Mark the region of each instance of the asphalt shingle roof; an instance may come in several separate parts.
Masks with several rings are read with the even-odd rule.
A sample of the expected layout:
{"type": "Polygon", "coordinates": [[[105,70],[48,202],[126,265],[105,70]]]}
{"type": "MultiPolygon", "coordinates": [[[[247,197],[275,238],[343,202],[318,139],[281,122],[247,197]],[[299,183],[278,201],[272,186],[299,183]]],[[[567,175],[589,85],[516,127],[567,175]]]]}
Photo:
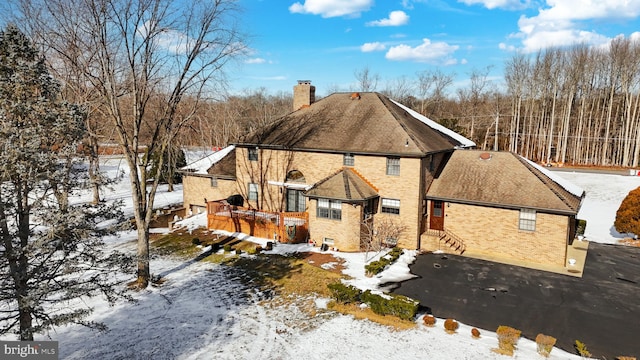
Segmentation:
{"type": "Polygon", "coordinates": [[[577,214],[582,198],[573,194],[559,184],[555,182],[518,155],[508,152],[491,152],[476,150],[458,150],[453,153],[447,164],[442,171],[434,180],[427,192],[427,197],[441,200],[482,205],[490,205],[513,208],[528,208],[555,213],[570,214],[577,214]]]}
{"type": "Polygon", "coordinates": [[[263,131],[249,135],[241,144],[280,147],[295,150],[331,151],[357,153],[384,154],[403,156],[423,156],[430,153],[451,150],[462,144],[446,134],[429,126],[383,95],[375,92],[365,92],[354,98],[351,93],[335,93],[324,98],[309,106],[293,112],[275,121],[263,131]]]}
{"type": "Polygon", "coordinates": [[[305,193],[306,196],[311,197],[334,199],[338,200],[360,202],[379,196],[377,190],[359,174],[354,170],[350,168],[343,168],[336,173],[320,181],[305,193]]]}

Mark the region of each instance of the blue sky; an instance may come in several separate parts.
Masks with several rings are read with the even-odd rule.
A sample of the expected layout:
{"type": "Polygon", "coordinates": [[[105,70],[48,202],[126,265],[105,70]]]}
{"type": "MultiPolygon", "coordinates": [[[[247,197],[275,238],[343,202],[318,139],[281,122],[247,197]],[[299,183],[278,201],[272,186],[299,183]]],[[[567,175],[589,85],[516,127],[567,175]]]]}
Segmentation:
{"type": "Polygon", "coordinates": [[[386,84],[403,77],[412,80],[417,72],[438,69],[445,73],[455,74],[455,82],[451,90],[465,86],[471,70],[491,68],[490,77],[497,86],[501,83],[504,62],[517,52],[532,53],[550,46],[563,46],[580,43],[604,47],[614,37],[621,36],[640,39],[640,0],[451,0],[239,0],[243,8],[242,27],[251,35],[248,40],[250,52],[241,65],[229,72],[232,88],[235,92],[263,87],[273,94],[282,91],[290,92],[298,79],[312,80],[318,94],[324,96],[329,88],[348,91],[357,89],[354,73],[365,68],[380,78],[376,91],[384,90],[386,84]]]}

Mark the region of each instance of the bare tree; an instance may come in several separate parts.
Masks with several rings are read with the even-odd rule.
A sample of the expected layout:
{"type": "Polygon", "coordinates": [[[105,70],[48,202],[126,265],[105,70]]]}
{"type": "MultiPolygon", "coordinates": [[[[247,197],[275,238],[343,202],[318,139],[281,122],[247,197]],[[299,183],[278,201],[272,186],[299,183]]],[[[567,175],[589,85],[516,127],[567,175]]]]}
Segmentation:
{"type": "Polygon", "coordinates": [[[374,216],[363,220],[360,224],[360,249],[365,252],[365,261],[370,260],[368,253],[374,251],[376,254],[386,247],[395,247],[399,238],[406,230],[406,226],[387,217],[378,216],[374,216]]]}
{"type": "MultiPolygon", "coordinates": [[[[63,42],[68,31],[60,31],[60,27],[73,25],[77,28],[79,53],[82,60],[77,65],[83,77],[100,99],[100,108],[116,133],[116,137],[130,169],[130,180],[138,238],[137,260],[138,264],[137,283],[142,289],[148,286],[150,277],[149,260],[149,228],[159,177],[148,179],[149,157],[138,156],[141,150],[164,153],[183,125],[193,118],[201,100],[211,96],[224,81],[222,69],[230,60],[244,52],[241,34],[236,26],[235,16],[239,10],[235,0],[190,1],[186,2],[167,0],[36,0],[22,2],[23,15],[31,17],[26,22],[38,24],[37,28],[49,37],[61,37],[55,43],[63,42]],[[64,13],[55,10],[65,8],[64,4],[69,4],[64,13]],[[190,102],[182,101],[189,96],[190,102]]],[[[48,43],[44,36],[41,41],[48,43]]],[[[161,157],[159,167],[163,166],[161,157]]]]}
{"type": "Polygon", "coordinates": [[[357,84],[359,88],[358,90],[365,92],[375,91],[380,78],[379,74],[375,74],[371,73],[371,71],[368,66],[366,66],[360,70],[354,70],[354,76],[358,82],[357,84]]]}
{"type": "MultiPolygon", "coordinates": [[[[444,74],[440,69],[433,71],[425,70],[417,74],[417,82],[418,96],[421,100],[420,109],[420,114],[427,115],[428,107],[432,104],[439,104],[446,96],[446,90],[453,82],[455,74],[444,74]]],[[[433,111],[437,112],[438,108],[433,111]]]]}

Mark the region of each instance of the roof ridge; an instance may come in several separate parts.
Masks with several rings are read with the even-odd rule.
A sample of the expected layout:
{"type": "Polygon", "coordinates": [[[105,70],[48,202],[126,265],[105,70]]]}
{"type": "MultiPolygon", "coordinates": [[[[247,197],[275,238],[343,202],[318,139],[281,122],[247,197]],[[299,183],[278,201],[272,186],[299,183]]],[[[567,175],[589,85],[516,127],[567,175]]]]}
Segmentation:
{"type": "MultiPolygon", "coordinates": [[[[560,185],[530,164],[522,157],[512,152],[509,152],[533,174],[545,184],[549,190],[553,192],[560,200],[572,210],[576,210],[565,194],[562,193],[559,188],[563,188],[560,185]]],[[[563,191],[567,192],[566,190],[563,191]]]]}
{"type": "Polygon", "coordinates": [[[351,168],[343,167],[343,169],[349,170],[351,171],[360,178],[368,185],[377,192],[379,192],[379,188],[374,185],[360,173],[354,168],[351,168]]]}

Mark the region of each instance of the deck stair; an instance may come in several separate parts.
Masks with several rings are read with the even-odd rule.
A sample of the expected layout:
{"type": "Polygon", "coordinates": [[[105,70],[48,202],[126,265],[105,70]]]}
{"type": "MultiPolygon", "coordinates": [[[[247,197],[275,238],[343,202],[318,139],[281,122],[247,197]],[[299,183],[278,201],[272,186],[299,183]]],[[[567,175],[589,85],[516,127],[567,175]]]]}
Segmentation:
{"type": "Polygon", "coordinates": [[[460,237],[450,231],[446,230],[446,229],[440,232],[439,242],[445,244],[452,250],[456,253],[461,255],[466,251],[466,246],[464,242],[460,237]]]}

